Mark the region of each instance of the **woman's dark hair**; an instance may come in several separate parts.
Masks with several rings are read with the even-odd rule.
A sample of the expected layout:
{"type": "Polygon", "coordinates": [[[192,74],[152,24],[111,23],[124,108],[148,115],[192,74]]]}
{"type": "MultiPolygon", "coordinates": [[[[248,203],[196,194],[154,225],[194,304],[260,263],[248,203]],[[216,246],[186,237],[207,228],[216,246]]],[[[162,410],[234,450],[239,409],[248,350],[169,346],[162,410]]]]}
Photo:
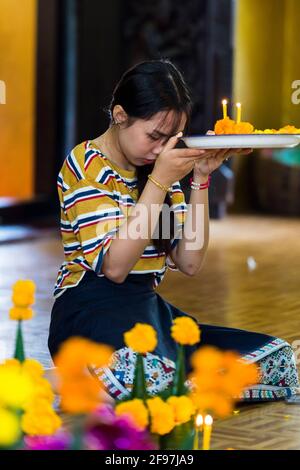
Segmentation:
{"type": "MultiPolygon", "coordinates": [[[[114,90],[112,100],[109,107],[109,111],[111,122],[113,124],[113,112],[114,106],[118,104],[122,106],[129,118],[128,127],[137,119],[150,119],[157,113],[163,111],[173,111],[174,119],[172,125],[171,135],[175,134],[180,123],[183,113],[187,116],[187,126],[190,119],[192,107],[192,102],[189,90],[182,75],[176,67],[168,59],[162,59],[142,62],[134,66],[124,73],[114,90]]],[[[170,239],[163,238],[162,233],[162,211],[159,218],[159,238],[154,238],[152,241],[155,247],[161,252],[170,253],[171,249],[170,239]]],[[[152,171],[154,164],[137,167],[138,193],[141,194],[148,179],[148,174],[152,171]]],[[[174,212],[171,210],[170,231],[170,238],[174,238],[174,212]]],[[[169,193],[167,194],[164,202],[171,207],[172,203],[169,193]]]]}

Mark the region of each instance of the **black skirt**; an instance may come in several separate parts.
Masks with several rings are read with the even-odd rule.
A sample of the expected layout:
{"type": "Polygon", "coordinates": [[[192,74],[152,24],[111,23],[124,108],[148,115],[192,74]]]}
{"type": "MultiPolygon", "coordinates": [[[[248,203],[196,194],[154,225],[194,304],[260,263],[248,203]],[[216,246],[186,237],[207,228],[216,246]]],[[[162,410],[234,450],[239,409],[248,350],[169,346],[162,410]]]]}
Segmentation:
{"type": "MultiPolygon", "coordinates": [[[[117,351],[125,346],[123,337],[124,333],[134,327],[137,322],[151,324],[155,329],[158,336],[158,342],[153,354],[176,361],[177,346],[171,336],[170,331],[174,318],[182,316],[188,316],[198,322],[197,320],[166,301],[153,289],[153,274],[129,274],[124,282],[120,284],[114,282],[105,277],[99,277],[93,272],[86,272],[83,278],[77,286],[66,289],[66,292],[56,299],[52,309],[48,345],[52,358],[54,357],[60,346],[65,340],[73,336],[85,337],[100,343],[111,345],[117,351]]],[[[190,371],[189,357],[195,350],[204,345],[212,345],[224,350],[233,350],[242,355],[248,354],[271,342],[274,338],[267,335],[236,329],[203,324],[199,324],[202,332],[200,344],[185,347],[187,371],[190,371]]]]}

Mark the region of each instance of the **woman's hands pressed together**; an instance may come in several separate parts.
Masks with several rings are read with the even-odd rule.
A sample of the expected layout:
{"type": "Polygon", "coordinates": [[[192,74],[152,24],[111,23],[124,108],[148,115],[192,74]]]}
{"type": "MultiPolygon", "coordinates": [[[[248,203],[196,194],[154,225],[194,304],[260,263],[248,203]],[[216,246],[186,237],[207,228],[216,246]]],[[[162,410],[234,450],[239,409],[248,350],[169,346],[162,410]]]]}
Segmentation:
{"type": "Polygon", "coordinates": [[[246,155],[252,152],[252,149],[219,149],[217,150],[212,150],[208,151],[204,158],[195,162],[194,167],[194,174],[201,177],[201,176],[206,177],[214,171],[223,164],[224,160],[226,160],[230,157],[237,155],[246,155]]]}
{"type": "Polygon", "coordinates": [[[182,134],[181,131],[180,133],[170,138],[156,160],[152,174],[161,183],[167,186],[171,186],[175,182],[183,178],[193,170],[195,163],[209,157],[210,152],[206,150],[193,148],[180,148],[176,149],[174,148],[182,134]]]}
{"type": "MultiPolygon", "coordinates": [[[[194,168],[194,177],[201,177],[205,178],[223,164],[224,160],[226,160],[230,157],[237,155],[246,155],[252,153],[253,149],[228,149],[213,149],[206,151],[207,155],[203,159],[195,161],[194,168]]],[[[212,131],[208,131],[207,134],[210,135],[216,134],[212,131]]]]}
{"type": "MultiPolygon", "coordinates": [[[[169,186],[175,182],[182,179],[194,169],[194,176],[205,179],[210,174],[222,165],[223,161],[234,155],[246,155],[252,152],[252,149],[208,149],[186,148],[175,149],[174,148],[182,134],[181,132],[170,138],[157,159],[152,174],[155,177],[163,184],[169,186]]],[[[214,131],[208,131],[207,134],[213,135],[214,131]]]]}

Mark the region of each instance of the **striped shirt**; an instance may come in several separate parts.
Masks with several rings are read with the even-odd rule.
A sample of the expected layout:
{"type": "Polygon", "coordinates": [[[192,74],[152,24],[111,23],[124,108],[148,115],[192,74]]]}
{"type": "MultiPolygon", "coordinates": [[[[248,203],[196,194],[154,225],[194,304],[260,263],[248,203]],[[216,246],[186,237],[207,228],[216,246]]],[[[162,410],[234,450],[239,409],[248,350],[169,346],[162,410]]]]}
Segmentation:
{"type": "MultiPolygon", "coordinates": [[[[88,140],[76,146],[65,159],[57,180],[61,217],[60,227],[64,251],[64,260],[58,274],[53,296],[58,297],[68,288],[78,285],[86,272],[92,270],[99,276],[105,276],[101,271],[102,260],[113,240],[120,225],[127,218],[138,199],[136,170],[126,170],[119,167],[105,156],[93,141],[88,140]]],[[[146,248],[138,261],[130,272],[131,274],[154,273],[154,288],[160,283],[167,269],[176,270],[176,266],[172,265],[170,258],[166,256],[165,252],[159,252],[154,245],[150,244],[146,248]]],[[[181,233],[187,208],[184,196],[180,183],[176,182],[172,186],[171,192],[172,208],[176,217],[177,226],[176,235],[171,241],[172,249],[176,245],[181,233]]]]}

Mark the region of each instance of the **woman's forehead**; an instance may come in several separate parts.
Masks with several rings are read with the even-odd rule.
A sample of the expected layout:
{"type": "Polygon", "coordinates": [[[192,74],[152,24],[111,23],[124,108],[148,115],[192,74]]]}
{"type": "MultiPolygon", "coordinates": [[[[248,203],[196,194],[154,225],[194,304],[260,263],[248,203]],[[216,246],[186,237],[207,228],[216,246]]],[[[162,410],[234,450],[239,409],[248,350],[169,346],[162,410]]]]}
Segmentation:
{"type": "Polygon", "coordinates": [[[167,111],[162,111],[156,114],[146,121],[148,129],[152,132],[156,132],[167,135],[172,135],[178,131],[184,129],[186,121],[186,117],[184,113],[179,113],[172,110],[167,111]]]}

